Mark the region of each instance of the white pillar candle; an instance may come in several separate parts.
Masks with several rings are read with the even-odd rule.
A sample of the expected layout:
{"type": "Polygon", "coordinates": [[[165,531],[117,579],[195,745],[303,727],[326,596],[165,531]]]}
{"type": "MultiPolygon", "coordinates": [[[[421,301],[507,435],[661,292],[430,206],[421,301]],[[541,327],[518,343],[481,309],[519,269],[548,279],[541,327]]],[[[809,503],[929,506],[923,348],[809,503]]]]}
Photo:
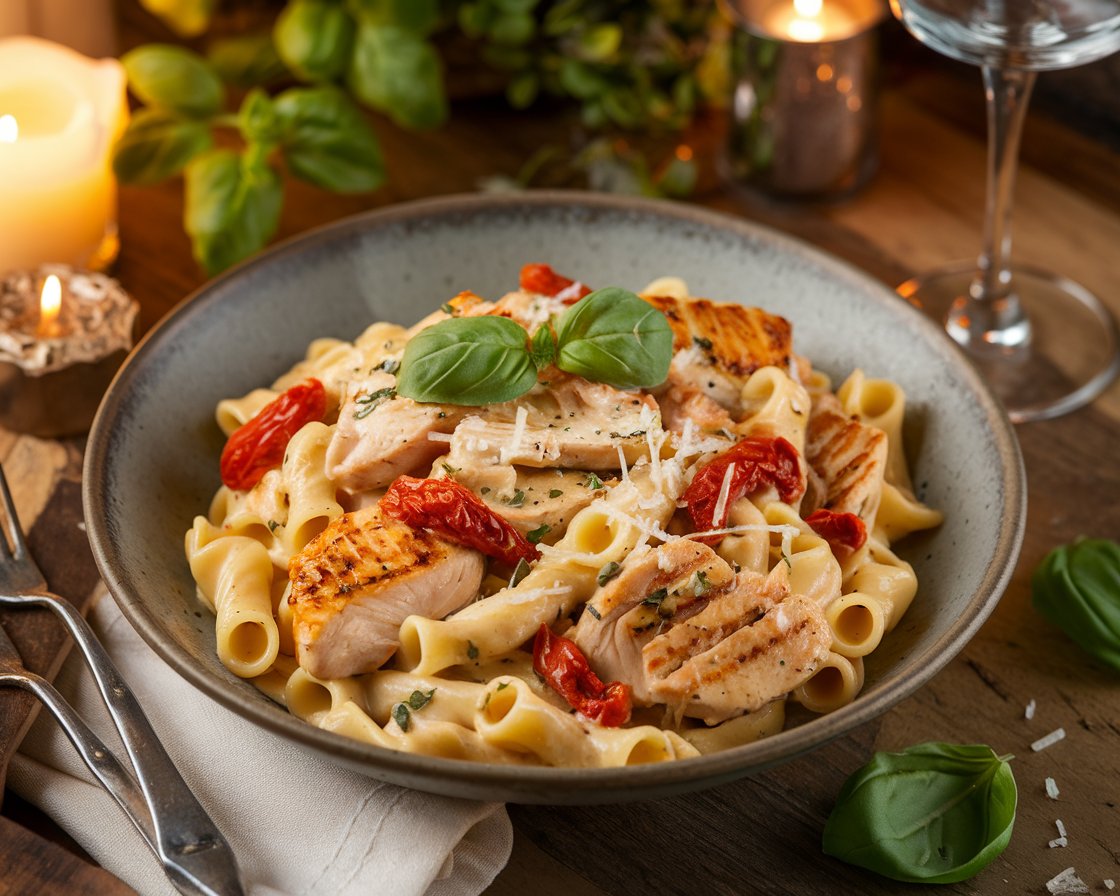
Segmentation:
{"type": "Polygon", "coordinates": [[[69,263],[79,267],[104,267],[116,254],[116,185],[111,168],[112,146],[127,124],[126,75],[117,60],[92,60],[66,48],[36,37],[0,38],[0,271],[34,268],[49,262],[69,263]]]}

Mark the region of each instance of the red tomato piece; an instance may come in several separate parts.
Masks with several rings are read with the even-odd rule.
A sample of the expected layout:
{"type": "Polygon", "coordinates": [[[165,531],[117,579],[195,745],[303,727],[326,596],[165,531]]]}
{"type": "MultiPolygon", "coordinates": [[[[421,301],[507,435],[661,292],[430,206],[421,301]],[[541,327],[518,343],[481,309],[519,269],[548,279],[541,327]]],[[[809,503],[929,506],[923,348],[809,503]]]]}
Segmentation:
{"type": "Polygon", "coordinates": [[[587,286],[557,273],[547,264],[532,263],[524,265],[520,273],[520,286],[523,291],[555,297],[564,294],[562,298],[566,303],[571,304],[588,295],[592,291],[587,286]]]}
{"type": "MultiPolygon", "coordinates": [[[[735,500],[755,492],[767,485],[776,485],[781,500],[787,504],[795,500],[804,492],[797,449],[783,437],[773,438],[745,438],[719,455],[699,470],[682,496],[697,532],[722,528],[726,525],[729,508],[735,500]],[[718,520],[716,513],[725,478],[732,467],[727,497],[718,520]]],[[[696,539],[708,544],[718,543],[720,535],[696,539]]]]}
{"type": "Polygon", "coordinates": [[[849,512],[839,513],[822,508],[815,511],[805,518],[805,522],[819,535],[827,541],[835,554],[842,558],[858,550],[866,542],[867,536],[866,526],[858,516],[849,512]]]}
{"type": "Polygon", "coordinates": [[[631,686],[616,681],[605,685],[591,669],[586,658],[573,641],[553,633],[543,622],[535,638],[533,653],[535,671],[580,714],[604,727],[618,727],[629,720],[631,713],[631,686]]]}
{"type": "Polygon", "coordinates": [[[409,476],[399,476],[378,503],[383,513],[416,528],[427,528],[456,543],[479,551],[513,567],[521,560],[532,561],[540,559],[540,551],[531,544],[506,520],[492,510],[467,488],[451,479],[422,479],[409,476]]]}
{"type": "Polygon", "coordinates": [[[255,416],[231,434],[223,450],[220,461],[221,478],[225,485],[236,490],[247,490],[256,485],[268,470],[280,466],[289,441],[305,424],[322,420],[326,409],[326,397],[323,385],[319,380],[313,378],[290,388],[268,404],[255,416]]]}

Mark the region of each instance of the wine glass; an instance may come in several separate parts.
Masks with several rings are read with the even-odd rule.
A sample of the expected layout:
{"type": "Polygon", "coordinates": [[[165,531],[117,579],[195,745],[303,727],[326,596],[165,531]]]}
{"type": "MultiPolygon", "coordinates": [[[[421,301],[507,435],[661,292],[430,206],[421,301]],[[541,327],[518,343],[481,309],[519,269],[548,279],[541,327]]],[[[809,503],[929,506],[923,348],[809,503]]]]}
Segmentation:
{"type": "Polygon", "coordinates": [[[1120,49],[1120,0],[890,0],[893,13],[915,37],[939,52],[982,68],[987,105],[989,147],[983,248],[977,261],[954,262],[900,284],[898,293],[945,324],[946,330],[979,368],[1015,422],[1053,418],[1082,406],[1096,397],[1120,371],[1120,332],[1111,314],[1089,290],[1069,278],[1034,267],[1011,263],[1011,203],[1022,126],[1037,72],[1089,63],[1120,49]]]}

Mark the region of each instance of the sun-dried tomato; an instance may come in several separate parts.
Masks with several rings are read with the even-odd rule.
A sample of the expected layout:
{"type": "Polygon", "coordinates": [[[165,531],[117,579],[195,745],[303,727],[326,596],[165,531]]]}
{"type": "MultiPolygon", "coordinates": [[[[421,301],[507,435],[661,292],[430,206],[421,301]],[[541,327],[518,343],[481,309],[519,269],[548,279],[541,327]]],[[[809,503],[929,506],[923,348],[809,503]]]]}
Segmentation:
{"type": "Polygon", "coordinates": [[[382,512],[413,527],[430,529],[448,540],[479,551],[512,566],[520,560],[533,561],[541,557],[539,550],[531,544],[506,520],[492,510],[467,488],[451,479],[423,479],[401,475],[391,485],[379,503],[382,512]]]}
{"type": "Polygon", "coordinates": [[[574,642],[552,632],[543,622],[534,640],[533,657],[535,671],[580,714],[604,727],[618,727],[629,720],[631,713],[631,686],[616,681],[606,684],[592,671],[586,658],[574,642]]]}
{"type": "Polygon", "coordinates": [[[561,297],[565,303],[571,304],[591,293],[590,287],[557,273],[548,264],[531,263],[523,266],[520,273],[520,286],[523,291],[554,297],[561,297]]]}
{"type": "Polygon", "coordinates": [[[323,420],[326,407],[326,397],[323,385],[319,380],[312,378],[290,388],[268,404],[255,416],[231,434],[223,450],[220,461],[221,478],[225,485],[236,490],[247,490],[256,485],[268,470],[281,465],[289,440],[307,423],[323,420]]]}
{"type": "MultiPolygon", "coordinates": [[[[700,469],[682,496],[696,530],[701,532],[725,527],[730,507],[735,500],[755,492],[767,485],[775,486],[783,503],[790,503],[798,498],[804,490],[797,449],[783,437],[773,438],[745,438],[718,456],[700,469]],[[716,513],[727,470],[733,466],[726,500],[718,519],[716,513]]],[[[710,544],[718,542],[721,536],[708,536],[697,540],[710,544]]]]}
{"type": "Polygon", "coordinates": [[[815,511],[805,518],[805,522],[819,535],[828,542],[833,551],[838,557],[843,558],[858,550],[863,546],[867,538],[866,526],[858,516],[849,512],[839,513],[822,508],[815,511]]]}

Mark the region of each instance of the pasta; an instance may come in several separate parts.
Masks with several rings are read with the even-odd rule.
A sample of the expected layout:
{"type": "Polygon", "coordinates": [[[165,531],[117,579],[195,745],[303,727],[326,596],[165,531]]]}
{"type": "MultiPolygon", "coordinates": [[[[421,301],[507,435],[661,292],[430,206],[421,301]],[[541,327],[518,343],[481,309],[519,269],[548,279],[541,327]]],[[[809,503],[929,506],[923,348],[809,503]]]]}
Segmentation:
{"type": "Polygon", "coordinates": [[[374,322],[354,342],[317,338],[300,361],[270,385],[218,403],[215,420],[230,441],[221,460],[223,484],[185,536],[186,555],[201,600],[215,615],[215,648],[221,662],[309,724],[388,749],[476,762],[601,767],[680,760],[744,744],[782,731],[791,702],[813,713],[831,712],[858,698],[865,661],[899,622],[919,590],[913,568],[891,550],[897,539],[941,523],[941,515],[915,497],[903,443],[905,394],[897,384],[853,371],[834,393],[830,377],[793,352],[789,323],[764,311],[694,298],[679,277],[655,280],[642,299],[665,315],[668,374],[657,386],[621,388],[544,360],[521,398],[470,404],[402,396],[409,346],[447,321],[500,317],[555,340],[553,325],[586,290],[546,268],[528,265],[519,289],[494,302],[463,292],[411,328],[374,322]]]}

